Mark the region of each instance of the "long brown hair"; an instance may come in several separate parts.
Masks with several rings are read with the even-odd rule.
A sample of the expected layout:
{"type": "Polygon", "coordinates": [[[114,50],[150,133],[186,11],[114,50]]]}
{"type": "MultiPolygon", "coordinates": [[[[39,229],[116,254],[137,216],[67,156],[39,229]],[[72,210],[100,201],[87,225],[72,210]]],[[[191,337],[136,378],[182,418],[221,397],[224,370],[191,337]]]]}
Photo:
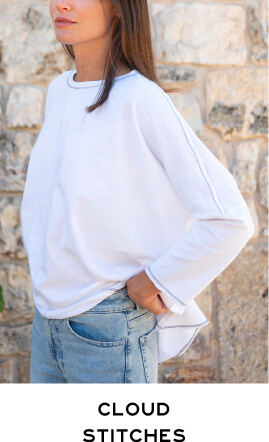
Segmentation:
{"type": "MultiPolygon", "coordinates": [[[[104,103],[107,99],[115,77],[117,67],[119,62],[124,62],[131,70],[135,69],[147,78],[153,81],[167,93],[174,92],[183,92],[184,90],[180,88],[165,88],[159,81],[157,77],[153,51],[152,38],[148,6],[148,0],[110,0],[116,8],[119,14],[119,19],[112,35],[110,26],[108,29],[110,40],[110,46],[105,65],[106,76],[104,86],[98,99],[95,103],[85,108],[87,112],[91,112],[104,103]]],[[[64,49],[72,60],[75,61],[75,57],[72,45],[62,44],[64,49]]],[[[102,0],[100,1],[103,7],[102,0]]]]}

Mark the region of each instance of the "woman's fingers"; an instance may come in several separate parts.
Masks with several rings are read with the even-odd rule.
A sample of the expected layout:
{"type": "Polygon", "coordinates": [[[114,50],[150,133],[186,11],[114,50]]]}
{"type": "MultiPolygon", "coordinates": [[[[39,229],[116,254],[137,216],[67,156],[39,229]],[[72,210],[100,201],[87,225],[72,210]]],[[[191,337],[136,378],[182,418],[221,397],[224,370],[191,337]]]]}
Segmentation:
{"type": "Polygon", "coordinates": [[[165,312],[169,310],[164,303],[161,297],[158,292],[159,290],[148,277],[145,271],[142,271],[128,280],[127,283],[127,287],[128,293],[130,297],[134,302],[142,307],[147,309],[158,315],[165,312]]]}
{"type": "Polygon", "coordinates": [[[165,312],[169,310],[164,303],[159,294],[157,294],[154,298],[143,302],[143,306],[142,304],[141,306],[151,311],[155,314],[158,315],[165,312]]]}

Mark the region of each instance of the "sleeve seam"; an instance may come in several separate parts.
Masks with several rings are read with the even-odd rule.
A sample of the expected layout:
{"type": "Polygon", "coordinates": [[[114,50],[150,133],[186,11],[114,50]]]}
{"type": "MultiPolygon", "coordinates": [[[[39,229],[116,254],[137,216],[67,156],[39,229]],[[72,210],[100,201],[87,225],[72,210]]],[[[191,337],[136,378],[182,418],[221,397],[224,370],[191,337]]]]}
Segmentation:
{"type": "Polygon", "coordinates": [[[172,105],[170,97],[167,97],[165,93],[162,88],[160,88],[165,98],[168,102],[172,110],[179,121],[186,138],[195,156],[200,168],[206,182],[211,192],[213,199],[221,214],[225,214],[226,212],[219,198],[215,187],[204,166],[203,161],[199,153],[195,147],[192,141],[188,135],[183,122],[180,117],[175,111],[175,110],[172,105]]]}

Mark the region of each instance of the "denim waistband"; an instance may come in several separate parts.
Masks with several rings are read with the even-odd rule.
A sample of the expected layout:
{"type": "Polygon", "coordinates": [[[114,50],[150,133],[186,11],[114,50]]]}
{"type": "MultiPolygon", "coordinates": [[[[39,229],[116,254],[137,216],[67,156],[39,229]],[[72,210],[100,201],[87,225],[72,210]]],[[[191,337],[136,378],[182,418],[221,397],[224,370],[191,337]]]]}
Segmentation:
{"type": "Polygon", "coordinates": [[[128,294],[127,286],[124,287],[114,292],[110,295],[105,298],[105,299],[95,306],[92,308],[96,311],[119,311],[127,309],[132,307],[136,305],[134,301],[132,300],[128,294]]]}

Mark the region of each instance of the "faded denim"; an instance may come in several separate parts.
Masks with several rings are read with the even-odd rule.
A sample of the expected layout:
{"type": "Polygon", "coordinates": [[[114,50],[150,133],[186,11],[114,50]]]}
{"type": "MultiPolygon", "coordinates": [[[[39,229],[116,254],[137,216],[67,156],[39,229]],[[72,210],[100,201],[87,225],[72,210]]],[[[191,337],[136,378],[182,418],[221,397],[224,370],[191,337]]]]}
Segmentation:
{"type": "Polygon", "coordinates": [[[35,307],[33,323],[30,371],[30,383],[157,383],[158,373],[158,346],[156,326],[157,321],[155,313],[134,303],[128,294],[127,287],[115,292],[91,309],[78,315],[63,319],[51,319],[43,317],[35,307]]]}

